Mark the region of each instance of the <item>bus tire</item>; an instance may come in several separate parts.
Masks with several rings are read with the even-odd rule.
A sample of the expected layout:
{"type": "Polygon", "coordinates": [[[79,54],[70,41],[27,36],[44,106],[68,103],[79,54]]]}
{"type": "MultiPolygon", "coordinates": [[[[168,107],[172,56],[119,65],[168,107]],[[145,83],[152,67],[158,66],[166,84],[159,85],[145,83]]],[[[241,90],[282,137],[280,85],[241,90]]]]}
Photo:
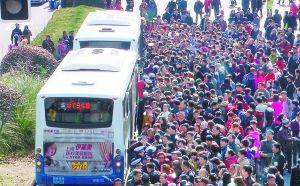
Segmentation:
{"type": "Polygon", "coordinates": [[[31,184],[31,186],[37,186],[36,179],[34,179],[31,184]]]}

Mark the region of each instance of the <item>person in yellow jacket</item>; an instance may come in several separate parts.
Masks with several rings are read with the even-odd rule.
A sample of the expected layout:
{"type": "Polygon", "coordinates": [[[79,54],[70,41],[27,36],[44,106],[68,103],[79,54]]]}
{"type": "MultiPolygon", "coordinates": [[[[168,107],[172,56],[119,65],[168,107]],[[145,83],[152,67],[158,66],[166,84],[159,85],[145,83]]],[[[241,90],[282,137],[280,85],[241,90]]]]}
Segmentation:
{"type": "Polygon", "coordinates": [[[151,108],[148,104],[148,106],[145,106],[145,112],[143,114],[143,119],[142,126],[144,129],[144,126],[147,122],[150,126],[151,127],[152,127],[151,116],[151,108]]]}
{"type": "Polygon", "coordinates": [[[266,7],[267,11],[267,15],[269,11],[270,12],[272,13],[273,0],[267,0],[266,7]]]}

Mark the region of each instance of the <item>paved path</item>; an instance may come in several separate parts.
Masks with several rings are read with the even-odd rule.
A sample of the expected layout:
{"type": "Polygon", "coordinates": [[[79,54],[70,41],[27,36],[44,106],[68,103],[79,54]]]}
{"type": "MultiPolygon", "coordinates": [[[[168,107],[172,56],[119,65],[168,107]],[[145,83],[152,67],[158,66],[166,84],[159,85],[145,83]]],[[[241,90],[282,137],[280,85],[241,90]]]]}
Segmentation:
{"type": "MultiPolygon", "coordinates": [[[[48,3],[46,3],[42,5],[33,5],[31,8],[31,20],[27,22],[20,23],[20,29],[22,30],[24,29],[24,25],[28,25],[32,33],[31,41],[32,40],[45,28],[45,27],[52,16],[54,11],[53,10],[49,10],[48,3]]],[[[12,30],[15,28],[15,22],[11,21],[13,22],[0,22],[0,28],[1,32],[0,37],[0,63],[8,50],[8,44],[12,43],[11,42],[11,38],[10,40],[12,30]]]]}

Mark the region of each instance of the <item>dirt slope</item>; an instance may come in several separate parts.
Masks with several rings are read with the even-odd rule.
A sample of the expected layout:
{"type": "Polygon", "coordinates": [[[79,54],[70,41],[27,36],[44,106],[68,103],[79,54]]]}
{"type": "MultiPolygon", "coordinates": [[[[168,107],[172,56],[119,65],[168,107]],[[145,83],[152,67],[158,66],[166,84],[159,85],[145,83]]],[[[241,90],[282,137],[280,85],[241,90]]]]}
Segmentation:
{"type": "Polygon", "coordinates": [[[34,167],[34,159],[29,157],[25,157],[27,158],[12,158],[2,161],[0,161],[0,186],[30,186],[34,177],[35,172],[34,167]]]}

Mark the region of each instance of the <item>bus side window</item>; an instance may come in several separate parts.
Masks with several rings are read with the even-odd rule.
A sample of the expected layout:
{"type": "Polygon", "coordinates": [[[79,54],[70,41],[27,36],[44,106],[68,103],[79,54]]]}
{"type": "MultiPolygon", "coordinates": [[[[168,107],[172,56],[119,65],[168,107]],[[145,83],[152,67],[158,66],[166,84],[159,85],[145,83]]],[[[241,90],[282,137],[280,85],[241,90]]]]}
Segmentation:
{"type": "Polygon", "coordinates": [[[127,98],[124,98],[123,103],[123,117],[126,118],[126,114],[125,103],[125,99],[127,98]]]}

